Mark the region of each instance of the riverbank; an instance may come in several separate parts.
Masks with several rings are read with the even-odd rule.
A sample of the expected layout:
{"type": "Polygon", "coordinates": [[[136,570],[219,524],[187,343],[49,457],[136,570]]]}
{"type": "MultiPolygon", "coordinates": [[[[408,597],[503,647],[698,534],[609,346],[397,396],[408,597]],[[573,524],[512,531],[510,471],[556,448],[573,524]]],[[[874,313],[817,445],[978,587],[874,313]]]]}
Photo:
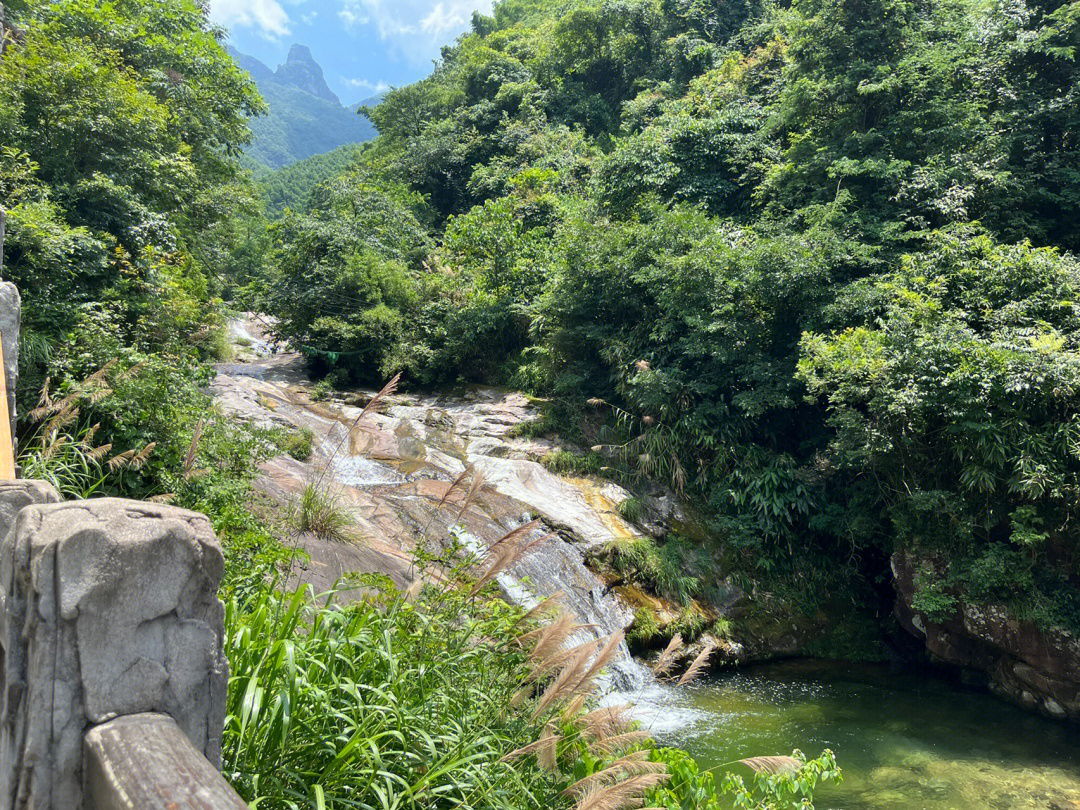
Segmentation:
{"type": "MultiPolygon", "coordinates": [[[[838,616],[800,616],[763,592],[750,598],[728,582],[713,585],[725,598],[686,618],[685,610],[630,585],[610,568],[611,548],[647,544],[687,521],[684,507],[670,497],[646,519],[629,520],[625,505],[636,498],[613,482],[584,475],[556,475],[544,461],[555,455],[581,452],[554,436],[535,436],[523,428],[544,418],[542,407],[524,395],[503,388],[475,387],[449,393],[399,394],[390,397],[354,431],[353,422],[374,391],[328,392],[311,383],[302,355],[272,352],[262,337],[260,318],[248,317],[234,323],[231,329],[238,353],[236,362],[220,364],[211,392],[222,409],[235,418],[263,428],[305,432],[313,438],[311,456],[302,460],[283,453],[261,464],[256,486],[272,505],[287,506],[314,480],[322,481],[349,511],[361,542],[342,544],[309,533],[298,538],[311,560],[297,576],[323,590],[348,572],[384,573],[405,589],[413,582],[412,553],[435,537],[452,537],[475,549],[488,546],[511,529],[536,518],[536,535],[550,534],[538,551],[498,577],[505,594],[527,608],[559,591],[568,606],[596,637],[627,629],[641,652],[665,643],[663,635],[645,644],[638,640],[644,618],[668,623],[695,622],[698,645],[688,647],[682,660],[689,662],[704,644],[716,644],[715,663],[740,664],[804,654],[838,616]],[[462,513],[438,508],[453,480],[464,474],[483,476],[476,498],[462,513]]],[[[619,667],[624,687],[647,678],[624,646],[619,667]]],[[[892,621],[885,604],[879,621],[892,621]]],[[[846,642],[848,654],[853,636],[845,630],[846,642]]]]}

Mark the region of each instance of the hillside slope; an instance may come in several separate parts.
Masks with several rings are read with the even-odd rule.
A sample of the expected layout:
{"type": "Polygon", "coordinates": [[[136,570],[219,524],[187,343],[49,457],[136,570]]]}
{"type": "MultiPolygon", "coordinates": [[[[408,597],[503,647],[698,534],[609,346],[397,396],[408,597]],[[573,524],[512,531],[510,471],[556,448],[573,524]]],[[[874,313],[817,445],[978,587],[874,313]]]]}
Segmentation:
{"type": "Polygon", "coordinates": [[[344,172],[359,156],[362,147],[356,144],[347,144],[331,151],[314,155],[260,176],[258,182],[266,204],[266,216],[272,220],[277,220],[287,208],[297,212],[306,210],[309,196],[313,188],[320,183],[344,172]]]}
{"type": "MultiPolygon", "coordinates": [[[[344,145],[368,141],[377,134],[370,122],[355,112],[355,107],[346,109],[326,84],[322,70],[307,48],[301,45],[293,45],[286,62],[274,71],[256,58],[228,49],[233,58],[255,81],[269,108],[266,115],[250,120],[253,142],[245,151],[245,164],[252,169],[266,168],[277,169],[308,157],[331,151],[344,145]]],[[[365,104],[378,103],[374,98],[360,103],[365,104]]]]}

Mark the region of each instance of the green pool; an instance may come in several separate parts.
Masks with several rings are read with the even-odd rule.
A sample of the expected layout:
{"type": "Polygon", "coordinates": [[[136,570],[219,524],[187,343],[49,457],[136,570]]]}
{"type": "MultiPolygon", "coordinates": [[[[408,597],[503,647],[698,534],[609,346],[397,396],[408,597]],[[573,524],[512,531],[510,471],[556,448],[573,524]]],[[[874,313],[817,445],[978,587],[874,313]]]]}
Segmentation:
{"type": "Polygon", "coordinates": [[[970,691],[930,675],[879,667],[815,662],[799,662],[755,667],[678,690],[656,690],[642,702],[651,704],[643,718],[660,741],[683,746],[706,768],[747,756],[788,753],[798,747],[812,757],[827,747],[833,749],[844,772],[844,783],[820,790],[816,803],[818,810],[1000,810],[1080,808],[1080,727],[1065,725],[1022,711],[990,695],[970,691]]]}

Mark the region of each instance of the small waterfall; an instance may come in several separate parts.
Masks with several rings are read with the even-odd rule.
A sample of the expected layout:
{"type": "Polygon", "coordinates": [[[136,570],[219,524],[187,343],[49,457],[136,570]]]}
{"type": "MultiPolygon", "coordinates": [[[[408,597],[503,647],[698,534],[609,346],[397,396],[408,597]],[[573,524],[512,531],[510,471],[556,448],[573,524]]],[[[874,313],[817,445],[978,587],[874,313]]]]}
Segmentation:
{"type": "Polygon", "coordinates": [[[271,356],[273,352],[268,342],[262,338],[253,335],[249,328],[254,321],[244,319],[236,319],[229,322],[230,336],[234,343],[247,348],[258,358],[263,358],[271,356]]]}
{"type": "Polygon", "coordinates": [[[375,461],[363,456],[339,455],[333,460],[333,473],[335,480],[340,483],[359,488],[366,486],[399,484],[405,482],[406,478],[393,468],[375,461]]]}
{"type": "MultiPolygon", "coordinates": [[[[500,588],[509,600],[526,609],[532,608],[545,598],[559,591],[563,592],[562,603],[581,623],[593,626],[579,632],[573,641],[580,643],[607,636],[628,626],[633,619],[633,613],[617,595],[607,590],[603,581],[585,566],[583,554],[571,544],[555,534],[497,578],[500,588]]],[[[627,645],[623,641],[617,660],[612,663],[608,679],[610,687],[621,692],[633,692],[654,683],[650,670],[631,656],[627,645]]],[[[456,536],[471,551],[480,555],[485,548],[481,541],[467,532],[459,531],[456,536]]],[[[516,528],[532,518],[525,515],[508,529],[516,528]]]]}

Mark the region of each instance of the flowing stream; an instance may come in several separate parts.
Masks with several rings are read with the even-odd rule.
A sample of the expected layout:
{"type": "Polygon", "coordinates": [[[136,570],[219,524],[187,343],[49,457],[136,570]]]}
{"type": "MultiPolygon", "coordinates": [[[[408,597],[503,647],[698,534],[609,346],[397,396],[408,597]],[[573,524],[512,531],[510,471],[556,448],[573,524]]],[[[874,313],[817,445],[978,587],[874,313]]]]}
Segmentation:
{"type": "MultiPolygon", "coordinates": [[[[283,455],[263,464],[258,486],[285,504],[313,480],[332,479],[364,538],[362,543],[346,544],[304,539],[312,563],[304,575],[323,588],[350,571],[378,570],[405,583],[413,568],[408,549],[425,542],[425,532],[448,531],[478,554],[511,529],[539,515],[546,531],[559,530],[535,552],[498,577],[506,597],[528,608],[556,591],[595,637],[626,627],[633,612],[584,562],[587,548],[636,531],[617,515],[617,503],[627,495],[613,485],[552,475],[537,460],[558,446],[549,441],[515,438],[510,428],[539,415],[526,398],[512,392],[478,388],[466,397],[402,396],[350,433],[359,404],[314,402],[305,394],[309,382],[297,355],[273,355],[251,319],[234,325],[234,334],[248,356],[221,366],[213,390],[223,410],[255,424],[309,429],[317,438],[314,456],[304,463],[283,455]],[[453,510],[436,508],[448,485],[468,464],[484,472],[485,486],[473,505],[455,518],[453,510]]],[[[660,684],[625,650],[612,669],[606,703],[633,703],[638,718],[662,742],[686,748],[707,769],[749,756],[789,753],[795,747],[814,757],[825,747],[833,749],[846,776],[842,784],[821,789],[816,807],[827,810],[1080,810],[1080,730],[1021,711],[991,696],[967,691],[925,673],[900,672],[887,668],[805,662],[753,667],[680,689],[660,684]]]]}
{"type": "Polygon", "coordinates": [[[820,810],[1069,810],[1080,807],[1080,729],[1026,712],[988,694],[972,691],[936,677],[932,672],[899,671],[889,667],[805,661],[752,667],[677,690],[654,691],[645,698],[658,740],[686,749],[707,769],[750,756],[789,753],[794,747],[813,757],[826,747],[833,750],[845,776],[841,784],[820,788],[815,806],[820,810]]]}

